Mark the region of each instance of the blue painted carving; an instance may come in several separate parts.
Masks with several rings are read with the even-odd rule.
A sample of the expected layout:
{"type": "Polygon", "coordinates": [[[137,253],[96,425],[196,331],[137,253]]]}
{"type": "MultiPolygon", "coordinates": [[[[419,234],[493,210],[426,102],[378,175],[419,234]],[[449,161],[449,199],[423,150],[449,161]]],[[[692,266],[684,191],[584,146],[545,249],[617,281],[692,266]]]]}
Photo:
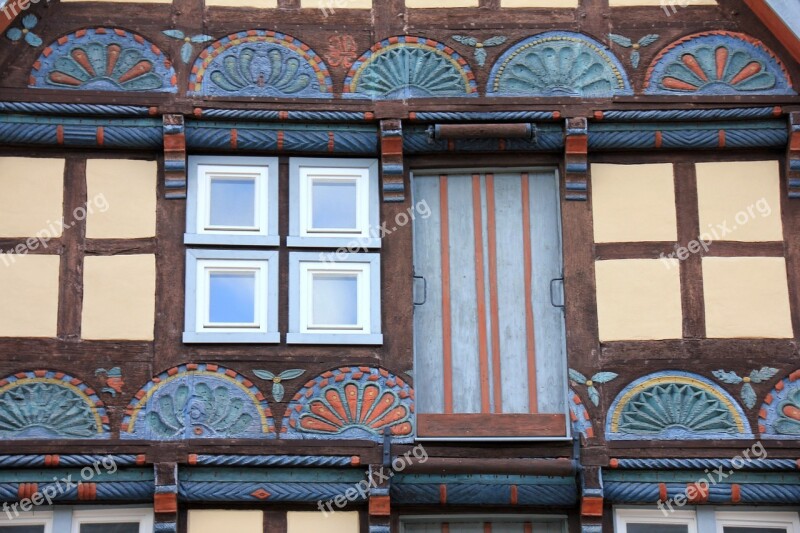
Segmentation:
{"type": "Polygon", "coordinates": [[[171,63],[157,47],[140,36],[118,28],[92,28],[79,30],[63,37],[46,47],[31,71],[29,87],[36,88],[109,91],[177,92],[177,79],[171,63]]]}
{"type": "Polygon", "coordinates": [[[617,397],[609,410],[606,431],[608,440],[667,440],[752,438],[750,428],[742,409],[728,393],[710,381],[698,375],[677,371],[665,371],[639,378],[624,388],[617,397]]]}
{"type": "Polygon", "coordinates": [[[256,369],[252,372],[259,378],[272,382],[272,393],[273,397],[276,402],[281,402],[285,393],[285,388],[282,382],[297,378],[304,374],[306,370],[298,369],[288,369],[276,375],[269,371],[256,369]]]}
{"type": "Polygon", "coordinates": [[[332,86],[329,72],[321,57],[303,43],[288,35],[276,32],[261,30],[248,30],[229,35],[206,48],[196,60],[192,68],[189,83],[189,94],[200,96],[247,96],[309,98],[328,98],[332,96],[332,86]]]}
{"type": "Polygon", "coordinates": [[[693,470],[716,469],[721,467],[725,470],[770,471],[795,471],[799,468],[795,459],[760,459],[756,457],[750,457],[742,466],[742,461],[729,458],[630,458],[612,459],[611,468],[625,470],[693,470]]]}
{"type": "Polygon", "coordinates": [[[155,378],[139,391],[125,412],[120,436],[124,439],[174,440],[216,438],[237,438],[268,439],[275,438],[275,431],[271,413],[263,394],[254,387],[253,383],[234,371],[212,364],[186,364],[166,371],[155,378]]]}
{"type": "Polygon", "coordinates": [[[645,77],[645,94],[686,95],[795,95],[788,72],[778,57],[760,41],[744,34],[722,31],[709,31],[686,36],[668,46],[655,57],[645,77]]]}
{"type": "Polygon", "coordinates": [[[593,438],[595,435],[590,416],[585,406],[578,395],[571,389],[569,389],[569,399],[568,403],[570,410],[571,427],[573,434],[580,434],[588,438],[593,438]]]}
{"type": "Polygon", "coordinates": [[[477,96],[477,85],[473,74],[466,60],[451,48],[434,40],[412,36],[399,36],[386,39],[375,45],[355,62],[346,77],[344,87],[344,96],[351,98],[392,99],[469,96],[477,96]]]}
{"type": "Polygon", "coordinates": [[[503,36],[494,36],[482,42],[474,37],[458,35],[453,35],[452,39],[466,46],[474,47],[474,56],[476,61],[479,66],[484,67],[487,56],[486,47],[492,47],[499,46],[507,41],[507,37],[503,36]]]}
{"type": "Polygon", "coordinates": [[[799,369],[777,383],[772,391],[764,397],[764,401],[759,412],[759,430],[761,437],[789,439],[794,438],[800,438],[800,371],[799,369]]]}
{"type": "Polygon", "coordinates": [[[756,402],[756,393],[751,383],[761,383],[773,377],[778,371],[777,369],[765,366],[760,369],[756,369],[752,371],[746,377],[741,377],[734,371],[717,370],[712,372],[715,377],[721,381],[728,384],[742,384],[741,395],[743,401],[747,408],[751,408],[755,406],[756,402]]]}
{"type": "Polygon", "coordinates": [[[487,96],[590,97],[608,97],[621,94],[632,94],[631,87],[621,63],[603,44],[583,34],[569,32],[555,31],[532,36],[512,46],[497,59],[491,71],[487,88],[487,96]]]}
{"type": "Polygon", "coordinates": [[[22,28],[11,27],[6,33],[7,38],[15,42],[23,38],[26,43],[32,47],[36,48],[42,45],[43,42],[39,36],[32,32],[38,23],[38,19],[34,14],[29,14],[22,18],[22,28]]]}
{"type": "Polygon", "coordinates": [[[598,372],[588,378],[576,370],[569,368],[569,378],[573,385],[581,385],[587,387],[587,393],[589,396],[591,401],[595,406],[599,405],[600,396],[595,384],[601,384],[609,382],[617,378],[618,374],[614,372],[598,372]]]}
{"type": "Polygon", "coordinates": [[[307,383],[292,399],[287,408],[281,431],[281,439],[369,439],[382,442],[384,428],[390,428],[394,442],[411,442],[413,438],[414,393],[410,386],[402,379],[381,368],[365,367],[345,367],[326,372],[307,383]]]}
{"type": "Polygon", "coordinates": [[[611,41],[619,46],[632,49],[630,56],[631,64],[635,70],[639,67],[641,58],[641,49],[649,46],[655,42],[661,37],[657,34],[647,34],[635,42],[631,39],[622,35],[610,33],[608,36],[611,41]]]}
{"type": "Polygon", "coordinates": [[[64,373],[47,370],[38,370],[30,372],[20,372],[0,380],[0,437],[7,440],[30,439],[109,439],[109,420],[102,402],[94,391],[78,379],[64,373]]]}

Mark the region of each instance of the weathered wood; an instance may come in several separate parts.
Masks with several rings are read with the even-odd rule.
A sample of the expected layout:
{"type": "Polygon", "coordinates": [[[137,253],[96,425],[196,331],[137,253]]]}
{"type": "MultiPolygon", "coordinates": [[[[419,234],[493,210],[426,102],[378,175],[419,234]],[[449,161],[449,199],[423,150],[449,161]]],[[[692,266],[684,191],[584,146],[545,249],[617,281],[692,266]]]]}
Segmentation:
{"type": "Polygon", "coordinates": [[[560,414],[417,414],[417,432],[420,437],[450,437],[457,436],[463,438],[512,437],[556,437],[565,435],[565,416],[560,414]]]}

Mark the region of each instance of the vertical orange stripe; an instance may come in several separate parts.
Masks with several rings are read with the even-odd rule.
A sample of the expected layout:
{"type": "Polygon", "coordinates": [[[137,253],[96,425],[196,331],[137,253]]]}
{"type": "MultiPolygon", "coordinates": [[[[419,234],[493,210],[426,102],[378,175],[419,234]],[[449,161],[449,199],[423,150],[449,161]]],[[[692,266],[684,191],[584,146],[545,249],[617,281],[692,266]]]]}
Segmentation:
{"type": "Polygon", "coordinates": [[[494,185],[494,174],[486,174],[488,244],[489,262],[489,279],[492,345],[492,365],[494,413],[502,413],[501,355],[500,345],[499,316],[497,262],[496,225],[494,185]]]}
{"type": "Polygon", "coordinates": [[[441,524],[441,533],[450,533],[449,523],[445,522],[441,524]]]}
{"type": "Polygon", "coordinates": [[[525,300],[526,344],[528,376],[529,410],[532,414],[538,412],[536,362],[534,321],[532,303],[532,259],[531,240],[529,178],[528,173],[522,173],[521,178],[522,216],[523,220],[522,227],[524,266],[525,300]]]}
{"type": "Polygon", "coordinates": [[[531,533],[533,532],[532,525],[530,522],[525,522],[524,525],[524,533],[531,533]]]}
{"type": "Polygon", "coordinates": [[[480,188],[480,175],[474,174],[472,178],[473,212],[475,251],[475,267],[477,306],[477,321],[479,352],[480,383],[481,389],[481,412],[490,413],[489,386],[489,370],[487,342],[485,296],[484,265],[484,255],[482,229],[481,195],[480,188]]]}
{"type": "Polygon", "coordinates": [[[442,294],[442,342],[444,398],[444,413],[448,414],[453,412],[452,373],[452,362],[450,288],[449,226],[448,195],[447,175],[441,175],[439,180],[440,186],[440,231],[442,294]]]}
{"type": "Polygon", "coordinates": [[[492,533],[492,524],[489,522],[485,522],[484,525],[484,533],[492,533]]]}

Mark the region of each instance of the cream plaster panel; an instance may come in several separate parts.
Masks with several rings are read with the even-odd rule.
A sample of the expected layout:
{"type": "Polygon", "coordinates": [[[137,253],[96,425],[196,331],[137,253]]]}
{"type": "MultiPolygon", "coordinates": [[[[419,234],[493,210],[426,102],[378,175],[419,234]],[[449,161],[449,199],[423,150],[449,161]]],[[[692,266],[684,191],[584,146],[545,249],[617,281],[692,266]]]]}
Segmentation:
{"type": "Polygon", "coordinates": [[[314,532],[337,533],[359,533],[360,529],[358,512],[346,512],[339,511],[325,515],[321,512],[287,512],[287,533],[305,533],[314,532]]]}
{"type": "Polygon", "coordinates": [[[263,512],[256,510],[189,510],[188,515],[188,533],[218,533],[226,531],[238,533],[263,533],[263,512]]]}
{"type": "Polygon", "coordinates": [[[2,204],[0,211],[0,237],[29,237],[39,234],[57,238],[63,232],[60,223],[63,213],[64,160],[47,158],[1,157],[0,162],[0,200],[2,204]]]}
{"type": "Polygon", "coordinates": [[[33,255],[1,254],[0,259],[0,293],[3,303],[0,307],[0,337],[55,337],[57,333],[60,257],[55,255],[33,255]]]}
{"type": "Polygon", "coordinates": [[[783,240],[780,204],[780,170],[778,161],[759,161],[757,162],[722,162],[702,163],[696,164],[700,229],[701,233],[706,233],[714,240],[759,242],[783,240]]]}
{"type": "Polygon", "coordinates": [[[704,257],[702,262],[707,338],[793,338],[785,260],[777,257],[704,257]]]}
{"type": "Polygon", "coordinates": [[[153,340],[155,299],[155,284],[156,272],[154,255],[121,255],[117,256],[89,256],[84,259],[84,290],[82,328],[82,338],[87,339],[153,340]]]}
{"type": "Polygon", "coordinates": [[[155,161],[108,159],[89,159],[87,163],[86,175],[87,183],[87,222],[86,237],[91,238],[142,238],[155,236],[158,167],[155,161]]]}
{"type": "Polygon", "coordinates": [[[630,259],[597,261],[595,265],[596,274],[599,335],[601,341],[626,340],[648,340],[682,338],[682,320],[679,265],[677,260],[630,259]]]}
{"type": "Polygon", "coordinates": [[[677,231],[673,164],[620,165],[606,164],[593,164],[591,168],[591,196],[595,242],[677,241],[677,231]]]}

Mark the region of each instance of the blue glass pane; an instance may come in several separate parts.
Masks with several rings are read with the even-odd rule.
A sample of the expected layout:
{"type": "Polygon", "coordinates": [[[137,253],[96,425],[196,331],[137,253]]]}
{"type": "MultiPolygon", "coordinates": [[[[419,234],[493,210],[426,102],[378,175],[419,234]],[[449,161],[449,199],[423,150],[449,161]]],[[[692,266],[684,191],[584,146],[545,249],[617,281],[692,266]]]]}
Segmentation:
{"type": "Polygon", "coordinates": [[[735,527],[725,526],[723,529],[724,533],[786,533],[787,529],[784,527],[775,526],[777,527],[735,527]]]}
{"type": "Polygon", "coordinates": [[[21,525],[19,526],[0,526],[0,533],[43,533],[45,529],[44,526],[36,525],[21,525]]]}
{"type": "Polygon", "coordinates": [[[688,526],[684,525],[664,525],[653,523],[643,523],[639,524],[627,524],[627,533],[688,533],[688,526]]]}
{"type": "Polygon", "coordinates": [[[255,179],[212,179],[210,186],[210,225],[218,227],[256,227],[255,214],[255,179]]]}
{"type": "Polygon", "coordinates": [[[357,300],[358,292],[356,275],[319,274],[315,274],[313,278],[313,305],[312,320],[314,325],[354,325],[358,324],[357,307],[357,300]]]}
{"type": "Polygon", "coordinates": [[[209,319],[211,323],[223,324],[230,323],[242,323],[251,324],[255,322],[255,272],[228,272],[220,271],[210,273],[209,288],[209,319]]]}
{"type": "Polygon", "coordinates": [[[312,190],[312,225],[314,229],[356,229],[357,224],[356,219],[356,183],[351,181],[320,181],[313,181],[312,190]]]}
{"type": "Polygon", "coordinates": [[[82,524],[80,528],[80,533],[139,533],[140,527],[138,523],[110,523],[108,524],[82,524]]]}

